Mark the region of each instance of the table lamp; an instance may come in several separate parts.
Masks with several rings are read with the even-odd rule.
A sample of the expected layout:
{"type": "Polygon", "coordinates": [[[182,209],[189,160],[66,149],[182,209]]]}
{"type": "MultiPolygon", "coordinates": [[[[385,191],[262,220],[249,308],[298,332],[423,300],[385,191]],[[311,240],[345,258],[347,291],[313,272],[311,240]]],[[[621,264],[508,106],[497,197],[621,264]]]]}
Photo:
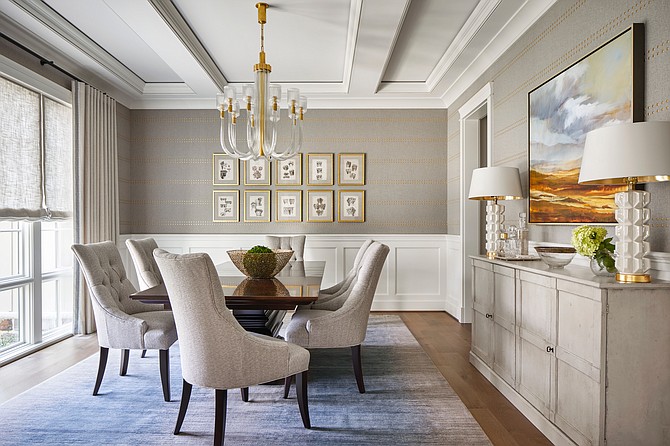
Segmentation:
{"type": "Polygon", "coordinates": [[[519,172],[518,168],[498,166],[473,169],[468,199],[477,200],[487,200],[486,211],[486,249],[488,258],[496,258],[496,244],[500,234],[504,220],[504,205],[498,204],[498,200],[508,200],[519,199],[523,198],[519,172]]]}
{"type": "Polygon", "coordinates": [[[627,191],[615,193],[615,203],[617,207],[615,214],[617,224],[615,232],[616,237],[615,262],[617,270],[616,281],[623,283],[646,283],[651,281],[649,273],[650,261],[646,256],[649,251],[649,227],[650,211],[647,207],[650,201],[650,192],[635,189],[635,185],[639,183],[670,181],[670,122],[637,122],[605,127],[589,132],[586,137],[579,179],[579,184],[594,184],[627,185],[627,191]]]}

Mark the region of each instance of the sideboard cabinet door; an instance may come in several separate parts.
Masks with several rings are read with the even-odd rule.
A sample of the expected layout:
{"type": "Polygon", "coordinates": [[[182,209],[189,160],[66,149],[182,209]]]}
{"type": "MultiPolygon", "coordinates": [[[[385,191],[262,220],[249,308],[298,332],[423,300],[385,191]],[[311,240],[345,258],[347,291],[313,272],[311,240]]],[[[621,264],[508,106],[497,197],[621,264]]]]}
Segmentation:
{"type": "Polygon", "coordinates": [[[494,265],[494,283],[493,322],[493,341],[494,345],[493,362],[493,370],[509,384],[514,388],[516,377],[516,335],[515,331],[516,309],[516,269],[494,265]]]}
{"type": "Polygon", "coordinates": [[[493,360],[493,289],[494,278],[493,267],[491,264],[475,260],[473,263],[473,272],[472,276],[473,284],[473,310],[472,337],[472,352],[490,366],[492,366],[493,360]]]}
{"type": "Polygon", "coordinates": [[[555,379],[556,313],[556,280],[546,276],[520,271],[517,285],[519,300],[519,344],[517,376],[518,390],[534,407],[551,421],[553,417],[553,403],[552,398],[555,379]]]}

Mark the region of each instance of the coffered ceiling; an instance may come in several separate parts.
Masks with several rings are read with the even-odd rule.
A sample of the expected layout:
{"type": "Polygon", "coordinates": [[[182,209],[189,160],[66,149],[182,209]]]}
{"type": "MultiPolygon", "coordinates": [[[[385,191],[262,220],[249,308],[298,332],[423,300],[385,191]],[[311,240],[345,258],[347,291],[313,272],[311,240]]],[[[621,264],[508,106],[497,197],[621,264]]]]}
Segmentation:
{"type": "MultiPolygon", "coordinates": [[[[553,4],[556,0],[268,0],[267,23],[265,27],[265,49],[272,68],[271,80],[285,87],[297,86],[308,97],[311,108],[442,108],[448,105],[553,4]]],[[[0,26],[5,34],[82,79],[106,91],[130,108],[213,108],[215,94],[227,86],[253,82],[252,65],[258,62],[259,30],[254,0],[0,0],[0,26]]]]}

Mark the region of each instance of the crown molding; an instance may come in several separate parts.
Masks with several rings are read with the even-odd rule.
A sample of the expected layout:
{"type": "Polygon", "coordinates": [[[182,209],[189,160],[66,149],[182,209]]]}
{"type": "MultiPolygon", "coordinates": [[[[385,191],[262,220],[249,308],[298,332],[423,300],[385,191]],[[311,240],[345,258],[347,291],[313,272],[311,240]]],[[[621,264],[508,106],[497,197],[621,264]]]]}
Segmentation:
{"type": "Polygon", "coordinates": [[[148,0],[158,14],[182,43],[220,91],[229,83],[212,58],[178,10],[170,0],[148,0]]]}
{"type": "MultiPolygon", "coordinates": [[[[375,97],[369,98],[365,97],[353,98],[342,95],[335,97],[309,97],[308,119],[310,109],[446,109],[444,103],[438,98],[427,97],[423,98],[411,97],[375,97]]],[[[214,98],[145,98],[134,100],[128,108],[135,109],[211,109],[216,116],[216,111],[213,105],[215,102],[214,98]]]]}
{"type": "Polygon", "coordinates": [[[131,88],[134,93],[139,94],[143,91],[145,82],[138,76],[78,29],[63,18],[41,0],[10,0],[12,3],[66,41],[107,70],[131,88]]]}
{"type": "Polygon", "coordinates": [[[448,48],[426,80],[426,85],[427,91],[433,91],[451,66],[460,55],[498,6],[502,0],[483,0],[478,3],[473,12],[469,17],[448,48]]]}
{"type": "Polygon", "coordinates": [[[555,4],[557,0],[526,0],[522,6],[514,15],[489,42],[489,43],[454,82],[446,88],[445,92],[441,97],[445,105],[449,107],[500,57],[548,10],[555,4]]]}
{"type": "Polygon", "coordinates": [[[146,83],[143,91],[143,95],[195,95],[195,93],[187,84],[183,83],[146,83]]]}

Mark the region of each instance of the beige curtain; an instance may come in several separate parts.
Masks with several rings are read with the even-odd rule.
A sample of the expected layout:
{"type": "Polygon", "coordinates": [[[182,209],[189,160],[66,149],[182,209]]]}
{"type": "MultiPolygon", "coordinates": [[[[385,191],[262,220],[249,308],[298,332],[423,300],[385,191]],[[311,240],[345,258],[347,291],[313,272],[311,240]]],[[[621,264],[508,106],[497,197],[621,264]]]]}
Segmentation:
{"type": "MultiPolygon", "coordinates": [[[[75,160],[75,242],[84,244],[108,240],[116,242],[119,234],[118,211],[118,179],[116,101],[95,88],[80,82],[73,82],[74,136],[75,160]]],[[[96,330],[90,298],[83,276],[77,266],[76,273],[75,287],[77,319],[76,332],[80,334],[89,334],[96,330]]]]}

